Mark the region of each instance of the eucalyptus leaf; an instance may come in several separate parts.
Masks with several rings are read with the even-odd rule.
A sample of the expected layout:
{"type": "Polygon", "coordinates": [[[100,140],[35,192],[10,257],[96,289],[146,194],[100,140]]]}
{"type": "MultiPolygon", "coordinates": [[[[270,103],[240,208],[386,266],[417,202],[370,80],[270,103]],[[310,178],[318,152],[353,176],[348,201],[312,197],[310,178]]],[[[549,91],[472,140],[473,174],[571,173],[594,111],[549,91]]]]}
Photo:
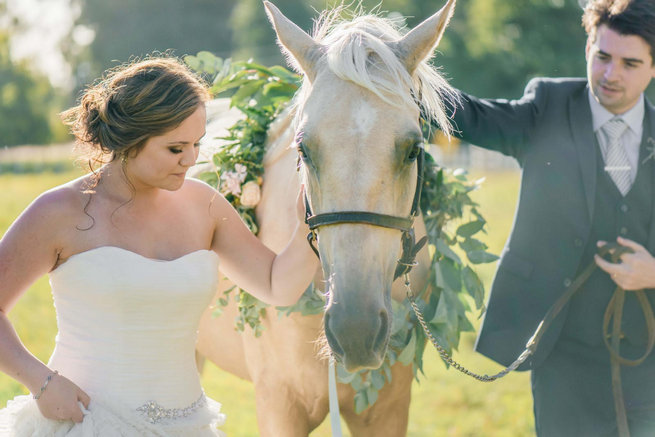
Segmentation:
{"type": "Polygon", "coordinates": [[[300,83],[300,77],[296,74],[291,72],[285,68],[276,64],[275,66],[270,67],[270,71],[276,76],[285,82],[292,83],[300,83]]]}
{"type": "Polygon", "coordinates": [[[458,227],[456,233],[460,236],[466,238],[470,237],[483,229],[485,222],[479,220],[464,224],[458,227]]]}
{"type": "Polygon", "coordinates": [[[438,281],[437,283],[440,287],[456,292],[461,290],[461,282],[460,271],[457,265],[449,258],[445,258],[437,263],[437,275],[438,281]]]}
{"type": "Polygon", "coordinates": [[[415,354],[416,344],[416,334],[412,331],[411,337],[409,343],[398,357],[398,361],[405,365],[409,365],[413,360],[415,354]]]}
{"type": "Polygon", "coordinates": [[[467,253],[467,256],[470,261],[475,264],[487,263],[495,261],[498,259],[498,256],[485,251],[472,251],[467,253]]]}
{"type": "Polygon", "coordinates": [[[487,249],[487,245],[481,241],[475,238],[467,238],[459,243],[460,247],[466,252],[477,251],[483,251],[487,249]]]}
{"type": "Polygon", "coordinates": [[[369,406],[369,402],[365,391],[361,392],[357,392],[354,397],[355,413],[359,414],[362,412],[369,406]]]}
{"type": "Polygon", "coordinates": [[[367,396],[366,395],[368,405],[367,406],[367,407],[374,404],[377,401],[378,397],[378,389],[372,386],[371,386],[367,388],[366,392],[367,396]]]}
{"type": "Polygon", "coordinates": [[[467,265],[462,272],[462,276],[465,287],[470,295],[473,297],[475,304],[477,308],[481,308],[484,303],[484,289],[483,285],[481,281],[475,272],[467,265]]]}
{"type": "Polygon", "coordinates": [[[359,391],[365,388],[364,382],[362,377],[360,373],[355,373],[350,383],[353,389],[357,391],[359,391]]]}
{"type": "Polygon", "coordinates": [[[448,323],[448,305],[446,301],[445,293],[441,293],[436,311],[434,317],[428,322],[431,324],[443,324],[448,323]]]}
{"type": "Polygon", "coordinates": [[[384,376],[379,369],[374,370],[370,371],[371,379],[371,383],[373,387],[377,390],[381,390],[385,383],[385,379],[384,376]]]}
{"type": "Polygon", "coordinates": [[[436,244],[436,249],[442,254],[460,265],[462,263],[460,258],[450,247],[444,240],[443,238],[438,238],[436,244]]]}
{"type": "Polygon", "coordinates": [[[235,106],[238,107],[251,99],[256,92],[260,91],[261,87],[265,82],[265,80],[256,80],[243,85],[235,92],[231,99],[231,106],[235,106]]]}
{"type": "Polygon", "coordinates": [[[458,323],[459,331],[462,332],[470,332],[475,331],[474,327],[467,317],[461,317],[458,319],[458,323]]]}

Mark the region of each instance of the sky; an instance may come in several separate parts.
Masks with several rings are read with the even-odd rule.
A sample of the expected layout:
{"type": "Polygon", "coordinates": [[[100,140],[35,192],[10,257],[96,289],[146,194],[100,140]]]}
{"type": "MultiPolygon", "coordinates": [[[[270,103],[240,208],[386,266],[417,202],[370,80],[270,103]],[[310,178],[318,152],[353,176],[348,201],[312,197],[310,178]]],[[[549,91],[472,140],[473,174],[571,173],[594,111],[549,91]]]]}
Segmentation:
{"type": "MultiPolygon", "coordinates": [[[[25,27],[25,32],[19,34],[12,37],[11,53],[14,60],[25,59],[31,60],[34,68],[46,74],[55,86],[66,88],[72,86],[71,70],[58,48],[59,41],[70,31],[76,15],[70,5],[70,0],[0,0],[5,2],[10,15],[19,16],[25,27]]],[[[78,28],[74,34],[78,42],[87,43],[92,39],[93,33],[90,29],[78,28]]]]}

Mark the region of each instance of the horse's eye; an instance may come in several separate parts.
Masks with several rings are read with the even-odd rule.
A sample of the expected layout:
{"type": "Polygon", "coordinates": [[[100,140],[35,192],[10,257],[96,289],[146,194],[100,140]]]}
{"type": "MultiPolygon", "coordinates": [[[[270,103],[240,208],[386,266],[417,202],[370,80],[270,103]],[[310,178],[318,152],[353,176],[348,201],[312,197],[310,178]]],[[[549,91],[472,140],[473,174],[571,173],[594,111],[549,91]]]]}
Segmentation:
{"type": "Polygon", "coordinates": [[[420,153],[422,145],[422,143],[415,143],[412,147],[407,157],[408,162],[413,162],[416,160],[420,153]]]}
{"type": "Polygon", "coordinates": [[[301,159],[304,161],[308,159],[308,157],[304,143],[300,142],[297,145],[297,149],[300,160],[301,159]]]}

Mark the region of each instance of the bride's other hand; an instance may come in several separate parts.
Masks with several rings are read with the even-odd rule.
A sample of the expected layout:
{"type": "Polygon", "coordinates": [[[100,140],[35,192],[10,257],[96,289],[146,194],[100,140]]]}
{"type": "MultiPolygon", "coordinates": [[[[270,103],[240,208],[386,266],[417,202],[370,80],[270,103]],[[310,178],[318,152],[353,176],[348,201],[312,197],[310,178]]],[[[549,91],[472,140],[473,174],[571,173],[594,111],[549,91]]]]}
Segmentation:
{"type": "Polygon", "coordinates": [[[79,423],[83,421],[84,416],[81,408],[79,402],[88,409],[90,399],[88,395],[75,384],[71,381],[63,376],[55,374],[52,378],[47,387],[37,401],[37,406],[44,417],[55,420],[68,420],[79,423]]]}

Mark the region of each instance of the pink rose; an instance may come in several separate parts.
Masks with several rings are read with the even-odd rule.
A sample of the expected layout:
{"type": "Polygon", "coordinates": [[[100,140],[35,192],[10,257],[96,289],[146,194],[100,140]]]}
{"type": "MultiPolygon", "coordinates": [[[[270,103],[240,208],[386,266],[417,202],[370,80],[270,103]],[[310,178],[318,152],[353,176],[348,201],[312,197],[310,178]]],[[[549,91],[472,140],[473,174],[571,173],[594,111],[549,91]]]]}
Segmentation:
{"type": "Polygon", "coordinates": [[[254,181],[249,181],[243,185],[240,200],[241,204],[245,207],[250,208],[255,207],[259,202],[261,198],[261,191],[259,185],[254,181]]]}
{"type": "Polygon", "coordinates": [[[221,191],[225,194],[241,195],[241,183],[239,175],[235,172],[226,172],[221,175],[221,180],[224,182],[221,186],[221,191]]]}
{"type": "Polygon", "coordinates": [[[235,174],[241,184],[245,180],[247,173],[247,168],[245,165],[241,164],[235,164],[235,174]]]}

